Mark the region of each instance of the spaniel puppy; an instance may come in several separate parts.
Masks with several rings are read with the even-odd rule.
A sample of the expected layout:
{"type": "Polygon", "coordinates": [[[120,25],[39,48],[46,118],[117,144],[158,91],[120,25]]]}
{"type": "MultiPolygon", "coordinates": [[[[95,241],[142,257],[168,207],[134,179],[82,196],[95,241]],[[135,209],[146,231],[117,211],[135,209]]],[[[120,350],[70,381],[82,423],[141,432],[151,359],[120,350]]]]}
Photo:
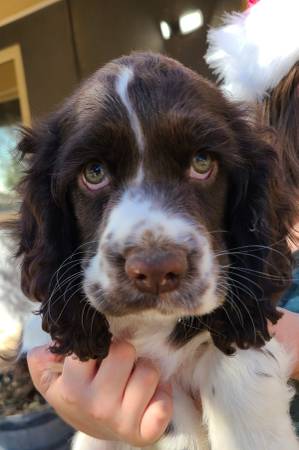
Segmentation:
{"type": "MultiPolygon", "coordinates": [[[[28,160],[28,170],[20,186],[22,201],[20,220],[17,226],[19,237],[19,255],[23,256],[22,287],[26,295],[41,302],[42,325],[55,341],[52,351],[64,355],[75,353],[81,360],[106,357],[111,337],[127,340],[136,346],[138,356],[150,358],[160,367],[163,379],[172,381],[174,393],[174,415],[168,432],[153,448],[168,450],[299,450],[288,412],[291,393],[287,385],[290,360],[274,339],[270,340],[266,322],[278,320],[275,301],[288,284],[291,272],[291,261],[286,239],[290,232],[288,222],[294,206],[283,185],[278,154],[244,118],[240,108],[229,103],[213,85],[177,62],[164,56],[146,53],[127,56],[111,62],[88,79],[63,106],[46,121],[26,133],[19,148],[28,160]],[[193,400],[201,396],[203,413],[195,409],[193,400]]],[[[130,449],[125,444],[100,442],[81,435],[76,440],[75,449],[130,449]]]]}

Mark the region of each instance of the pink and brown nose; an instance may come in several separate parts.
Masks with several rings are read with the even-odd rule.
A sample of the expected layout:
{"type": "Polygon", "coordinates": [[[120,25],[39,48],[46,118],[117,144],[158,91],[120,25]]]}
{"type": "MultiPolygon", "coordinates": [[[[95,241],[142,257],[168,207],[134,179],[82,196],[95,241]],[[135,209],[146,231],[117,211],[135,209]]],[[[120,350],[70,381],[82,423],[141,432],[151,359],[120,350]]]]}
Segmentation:
{"type": "Polygon", "coordinates": [[[181,252],[134,252],[127,257],[125,265],[125,270],[128,276],[133,282],[136,287],[139,291],[155,294],[170,292],[178,288],[182,278],[186,274],[187,268],[187,260],[185,255],[181,252]]]}

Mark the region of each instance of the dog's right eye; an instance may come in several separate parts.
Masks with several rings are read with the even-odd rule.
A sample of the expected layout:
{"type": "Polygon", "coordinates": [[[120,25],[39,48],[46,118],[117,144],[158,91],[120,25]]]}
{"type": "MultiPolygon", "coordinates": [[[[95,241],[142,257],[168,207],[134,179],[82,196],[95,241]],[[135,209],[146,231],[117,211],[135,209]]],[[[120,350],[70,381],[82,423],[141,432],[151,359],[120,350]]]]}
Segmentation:
{"type": "Polygon", "coordinates": [[[109,180],[106,174],[105,168],[101,162],[94,161],[87,164],[83,169],[81,176],[84,185],[89,189],[94,191],[103,187],[108,184],[109,180]]]}
{"type": "Polygon", "coordinates": [[[210,177],[217,165],[216,166],[216,161],[212,159],[212,157],[206,152],[202,151],[197,153],[196,154],[193,158],[190,171],[190,176],[197,179],[202,180],[206,180],[210,177]]]}

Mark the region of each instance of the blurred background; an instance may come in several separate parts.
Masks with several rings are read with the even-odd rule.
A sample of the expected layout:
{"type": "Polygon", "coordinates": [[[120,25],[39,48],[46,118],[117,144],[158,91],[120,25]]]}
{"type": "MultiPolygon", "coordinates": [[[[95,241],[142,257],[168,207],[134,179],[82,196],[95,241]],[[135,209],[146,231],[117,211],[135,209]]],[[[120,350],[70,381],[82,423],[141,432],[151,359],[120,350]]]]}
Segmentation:
{"type": "Polygon", "coordinates": [[[18,124],[29,125],[36,119],[50,112],[67,96],[71,93],[80,80],[88,75],[111,59],[135,50],[150,50],[168,54],[207,77],[211,77],[203,59],[206,49],[206,35],[208,27],[217,24],[224,11],[243,10],[246,2],[238,0],[0,0],[0,221],[7,218],[16,203],[14,197],[12,188],[19,176],[19,165],[14,162],[11,155],[18,139],[18,124]]]}

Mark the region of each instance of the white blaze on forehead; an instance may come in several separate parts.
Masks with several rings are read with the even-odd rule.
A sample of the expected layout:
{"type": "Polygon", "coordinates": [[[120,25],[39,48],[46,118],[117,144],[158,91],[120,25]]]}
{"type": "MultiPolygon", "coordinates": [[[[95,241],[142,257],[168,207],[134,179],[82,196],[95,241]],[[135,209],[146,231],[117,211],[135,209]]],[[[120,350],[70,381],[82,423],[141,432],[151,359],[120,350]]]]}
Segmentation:
{"type": "Polygon", "coordinates": [[[134,73],[131,67],[124,67],[118,76],[116,83],[116,91],[127,110],[131,126],[135,136],[137,142],[138,148],[142,155],[144,148],[144,137],[140,123],[136,113],[130,100],[128,94],[128,87],[129,83],[134,79],[134,73]]]}
{"type": "Polygon", "coordinates": [[[144,174],[143,167],[141,164],[138,168],[138,170],[136,176],[134,180],[135,184],[137,184],[137,185],[141,183],[142,182],[144,178],[144,174]]]}

